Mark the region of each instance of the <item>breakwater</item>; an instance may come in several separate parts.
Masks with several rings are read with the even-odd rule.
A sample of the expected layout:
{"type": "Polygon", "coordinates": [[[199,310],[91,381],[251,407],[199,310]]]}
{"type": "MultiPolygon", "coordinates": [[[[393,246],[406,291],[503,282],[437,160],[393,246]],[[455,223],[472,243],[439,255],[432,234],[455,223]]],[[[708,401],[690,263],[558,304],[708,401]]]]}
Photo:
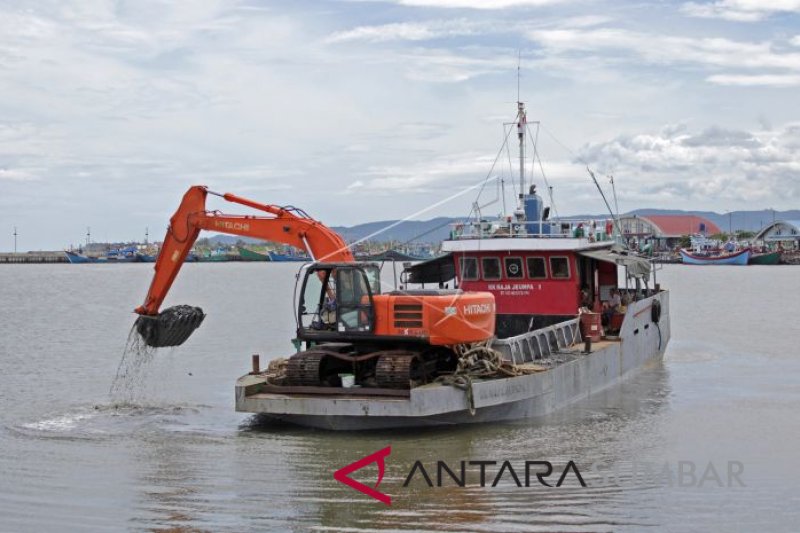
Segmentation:
{"type": "Polygon", "coordinates": [[[0,253],[0,264],[31,264],[68,263],[68,259],[63,251],[39,251],[35,252],[15,253],[0,253]]]}

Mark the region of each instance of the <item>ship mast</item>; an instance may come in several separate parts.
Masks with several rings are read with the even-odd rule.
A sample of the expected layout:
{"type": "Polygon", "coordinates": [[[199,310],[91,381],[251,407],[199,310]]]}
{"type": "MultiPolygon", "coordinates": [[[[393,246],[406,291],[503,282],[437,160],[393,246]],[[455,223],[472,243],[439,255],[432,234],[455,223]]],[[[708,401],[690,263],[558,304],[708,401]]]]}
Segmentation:
{"type": "Polygon", "coordinates": [[[520,187],[519,192],[520,204],[520,208],[522,208],[523,195],[525,194],[525,148],[526,116],[525,105],[523,102],[517,101],[518,107],[517,123],[519,144],[519,173],[520,187]]]}

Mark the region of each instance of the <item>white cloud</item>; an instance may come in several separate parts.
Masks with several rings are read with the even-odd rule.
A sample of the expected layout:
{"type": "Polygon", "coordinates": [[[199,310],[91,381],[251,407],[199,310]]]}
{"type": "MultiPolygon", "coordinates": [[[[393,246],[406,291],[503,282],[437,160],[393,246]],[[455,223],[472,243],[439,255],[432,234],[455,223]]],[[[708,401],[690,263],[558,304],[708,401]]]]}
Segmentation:
{"type": "Polygon", "coordinates": [[[430,192],[435,190],[454,191],[457,185],[474,184],[491,168],[492,159],[487,155],[471,153],[459,153],[435,158],[430,160],[402,165],[386,166],[373,165],[362,173],[363,180],[356,181],[358,188],[374,193],[421,192],[430,192]]]}
{"type": "Polygon", "coordinates": [[[705,3],[690,2],[684,3],[681,7],[681,11],[689,16],[703,18],[718,18],[726,20],[742,22],[753,22],[760,21],[774,14],[781,13],[800,13],[800,0],[719,0],[705,3]]]}
{"type": "Polygon", "coordinates": [[[590,164],[635,184],[633,195],[650,203],[662,201],[676,207],[682,202],[688,205],[702,198],[714,198],[716,202],[723,200],[745,206],[755,201],[769,202],[775,191],[780,191],[788,201],[800,201],[800,162],[794,157],[800,141],[800,124],[788,124],[778,131],[756,131],[734,130],[715,127],[700,131],[688,131],[685,127],[667,128],[656,134],[646,133],[620,136],[610,141],[585,145],[580,152],[580,157],[590,164]]]}
{"type": "Polygon", "coordinates": [[[530,39],[555,52],[577,51],[593,54],[616,51],[629,53],[648,63],[655,64],[674,64],[683,63],[742,68],[778,68],[800,70],[800,53],[782,53],[774,51],[770,42],[750,42],[736,41],[724,38],[695,38],[645,33],[615,28],[606,28],[586,30],[562,28],[547,30],[534,30],[528,33],[530,39]]]}
{"type": "Polygon", "coordinates": [[[453,8],[462,8],[492,10],[514,7],[537,7],[568,2],[574,0],[388,0],[402,5],[418,7],[453,8]]]}
{"type": "Polygon", "coordinates": [[[797,35],[790,40],[790,43],[795,46],[800,46],[800,35],[797,35]]]}
{"type": "Polygon", "coordinates": [[[517,67],[517,59],[511,54],[482,49],[461,49],[457,50],[421,48],[399,53],[402,59],[398,62],[403,65],[407,76],[412,80],[432,82],[462,82],[488,73],[510,72],[517,67]]]}
{"type": "Polygon", "coordinates": [[[381,42],[394,41],[422,41],[449,37],[471,35],[478,33],[479,24],[463,20],[438,20],[436,21],[395,23],[370,26],[360,26],[353,29],[334,33],[326,40],[331,43],[354,41],[381,42]]]}
{"type": "Polygon", "coordinates": [[[25,170],[15,169],[8,169],[0,168],[0,181],[17,181],[21,182],[30,181],[38,181],[39,179],[37,176],[30,172],[25,170]]]}
{"type": "Polygon", "coordinates": [[[738,75],[722,74],[709,76],[707,80],[712,83],[720,85],[741,86],[749,86],[774,87],[779,88],[800,86],[800,74],[770,74],[748,75],[738,75]]]}

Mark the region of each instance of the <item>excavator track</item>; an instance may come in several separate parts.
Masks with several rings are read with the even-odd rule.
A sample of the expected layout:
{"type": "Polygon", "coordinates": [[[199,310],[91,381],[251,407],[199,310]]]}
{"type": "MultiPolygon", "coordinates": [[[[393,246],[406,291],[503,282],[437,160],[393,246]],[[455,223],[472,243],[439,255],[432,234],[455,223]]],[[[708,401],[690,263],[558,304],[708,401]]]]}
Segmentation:
{"type": "Polygon", "coordinates": [[[286,385],[300,385],[315,386],[320,385],[322,380],[321,371],[322,362],[326,354],[318,352],[301,352],[290,357],[286,369],[286,385]]]}
{"type": "Polygon", "coordinates": [[[420,373],[421,363],[417,354],[411,353],[384,353],[378,359],[376,366],[375,374],[377,386],[384,388],[407,389],[411,387],[411,381],[421,377],[420,373]]]}

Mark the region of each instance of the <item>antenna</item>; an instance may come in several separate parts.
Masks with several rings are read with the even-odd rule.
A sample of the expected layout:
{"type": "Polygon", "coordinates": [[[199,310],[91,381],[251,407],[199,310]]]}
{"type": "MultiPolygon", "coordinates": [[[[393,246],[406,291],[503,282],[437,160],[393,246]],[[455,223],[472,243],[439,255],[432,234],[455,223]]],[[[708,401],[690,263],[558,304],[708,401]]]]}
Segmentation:
{"type": "Polygon", "coordinates": [[[618,219],[614,215],[614,213],[602,189],[599,184],[595,175],[593,171],[587,166],[586,168],[603,199],[605,204],[615,223],[617,227],[617,231],[619,235],[623,235],[620,227],[618,219]]]}
{"type": "Polygon", "coordinates": [[[14,252],[16,255],[17,251],[17,237],[18,235],[16,226],[14,226],[14,234],[13,232],[14,240],[14,252]]]}
{"type": "Polygon", "coordinates": [[[521,101],[520,100],[520,89],[521,67],[521,49],[518,49],[518,58],[517,79],[517,102],[521,101]]]}
{"type": "Polygon", "coordinates": [[[87,227],[86,240],[87,247],[88,247],[91,241],[91,232],[90,227],[87,227]]]}
{"type": "Polygon", "coordinates": [[[612,188],[614,203],[615,212],[613,215],[616,225],[619,230],[620,226],[619,215],[619,210],[617,197],[613,175],[609,174],[607,177],[609,178],[612,188]]]}

